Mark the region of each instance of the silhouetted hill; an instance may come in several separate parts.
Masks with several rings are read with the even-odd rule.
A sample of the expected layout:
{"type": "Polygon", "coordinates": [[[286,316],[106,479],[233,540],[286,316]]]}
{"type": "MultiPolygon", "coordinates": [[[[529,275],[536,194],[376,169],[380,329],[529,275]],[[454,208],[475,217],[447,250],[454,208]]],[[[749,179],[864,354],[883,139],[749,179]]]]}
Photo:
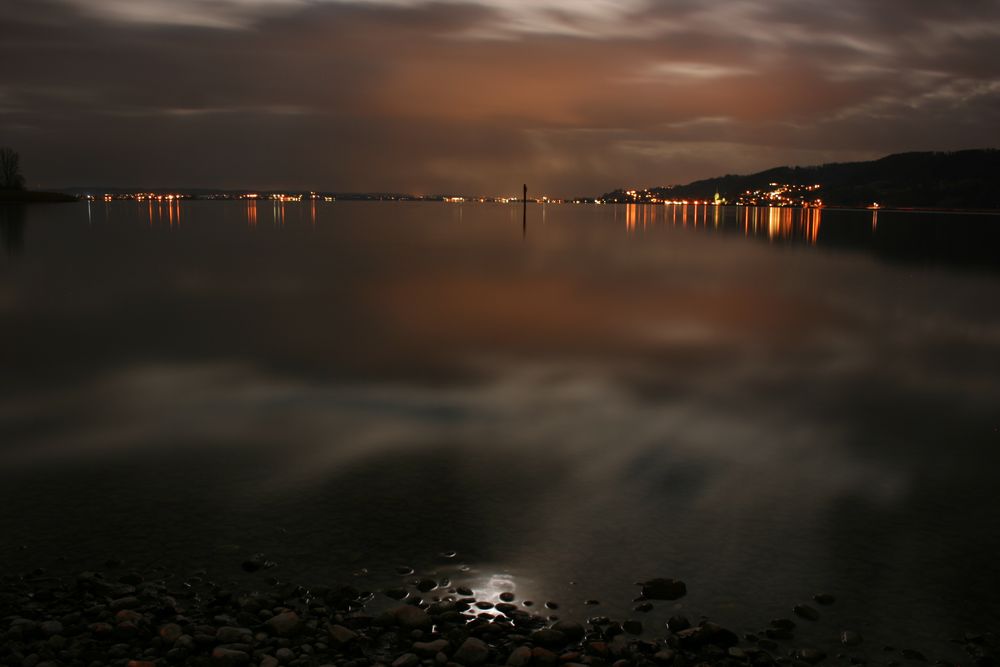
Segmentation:
{"type": "MultiPolygon", "coordinates": [[[[685,185],[649,189],[653,196],[670,199],[711,199],[716,192],[731,202],[747,190],[767,189],[770,183],[801,185],[822,184],[818,194],[828,206],[866,206],[878,201],[882,206],[954,209],[1000,209],[1000,151],[993,148],[952,152],[918,152],[895,154],[873,161],[829,164],[805,167],[779,167],[748,175],[730,175],[702,180],[685,185]]],[[[604,195],[605,199],[622,199],[623,191],[618,190],[604,195]]]]}

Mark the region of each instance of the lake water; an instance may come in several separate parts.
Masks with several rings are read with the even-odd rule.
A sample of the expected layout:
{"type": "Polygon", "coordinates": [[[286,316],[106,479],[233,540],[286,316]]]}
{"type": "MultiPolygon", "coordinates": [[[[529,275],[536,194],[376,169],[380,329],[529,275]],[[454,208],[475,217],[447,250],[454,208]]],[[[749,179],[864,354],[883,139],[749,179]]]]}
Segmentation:
{"type": "Polygon", "coordinates": [[[749,631],[823,590],[838,598],[810,630],[819,644],[846,628],[860,629],[874,658],[886,642],[948,656],[947,639],[965,630],[988,630],[1000,621],[1000,217],[857,211],[806,211],[668,206],[531,205],[525,226],[516,205],[397,203],[100,202],[0,210],[0,564],[7,573],[39,566],[73,572],[119,557],[137,569],[159,566],[262,585],[265,577],[372,588],[399,581],[399,564],[470,583],[482,594],[512,587],[520,598],[558,600],[565,615],[641,616],[653,628],[675,610],[664,603],[645,617],[631,611],[636,581],[658,576],[683,578],[691,591],[676,607],[749,631]],[[249,576],[238,565],[258,551],[279,567],[249,576]]]}

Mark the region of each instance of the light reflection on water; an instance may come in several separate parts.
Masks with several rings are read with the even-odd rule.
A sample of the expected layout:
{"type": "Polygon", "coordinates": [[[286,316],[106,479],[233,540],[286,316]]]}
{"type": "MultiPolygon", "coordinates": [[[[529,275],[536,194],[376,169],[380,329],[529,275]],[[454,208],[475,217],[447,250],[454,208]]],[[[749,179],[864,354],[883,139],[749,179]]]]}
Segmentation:
{"type": "Polygon", "coordinates": [[[130,562],[230,571],[249,553],[263,551],[279,562],[280,575],[317,582],[368,569],[364,582],[379,586],[401,562],[467,580],[491,595],[510,585],[521,595],[560,600],[567,615],[587,616],[583,599],[602,599],[600,613],[631,614],[634,581],[655,576],[683,577],[692,593],[678,606],[745,626],[781,614],[819,589],[839,595],[830,623],[863,626],[873,641],[934,641],[997,616],[1000,503],[991,472],[999,460],[1000,280],[988,252],[998,233],[990,219],[709,206],[532,207],[524,238],[519,212],[504,206],[262,202],[147,204],[122,203],[32,208],[3,217],[4,243],[18,250],[0,262],[0,313],[3,323],[0,471],[0,531],[15,538],[0,548],[2,562],[22,568],[65,554],[74,568],[123,554],[130,562]],[[453,548],[471,569],[464,573],[436,556],[453,548]]]}

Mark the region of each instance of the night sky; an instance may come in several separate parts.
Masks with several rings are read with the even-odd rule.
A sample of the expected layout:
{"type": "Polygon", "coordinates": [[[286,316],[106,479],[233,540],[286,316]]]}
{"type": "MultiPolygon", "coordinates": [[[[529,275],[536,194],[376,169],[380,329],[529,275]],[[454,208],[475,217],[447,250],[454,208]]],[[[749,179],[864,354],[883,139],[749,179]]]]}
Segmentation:
{"type": "Polygon", "coordinates": [[[411,0],[0,0],[0,143],[19,150],[29,188],[91,185],[284,188],[431,193],[510,194],[527,181],[533,192],[555,196],[594,195],[622,185],[660,185],[780,165],[866,159],[908,150],[948,150],[993,146],[1000,126],[1000,1],[842,0],[676,0],[479,0],[447,3],[411,0]]]}

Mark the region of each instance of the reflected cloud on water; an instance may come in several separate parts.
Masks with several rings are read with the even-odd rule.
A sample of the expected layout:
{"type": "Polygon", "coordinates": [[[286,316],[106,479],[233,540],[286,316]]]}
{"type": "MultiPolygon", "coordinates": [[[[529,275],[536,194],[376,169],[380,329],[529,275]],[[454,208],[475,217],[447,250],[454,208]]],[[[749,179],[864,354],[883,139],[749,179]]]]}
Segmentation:
{"type": "MultiPolygon", "coordinates": [[[[1000,541],[995,469],[1000,337],[995,273],[879,263],[864,253],[787,252],[784,244],[835,244],[839,234],[877,244],[930,230],[920,223],[893,237],[903,223],[880,211],[876,229],[868,212],[738,210],[713,207],[556,207],[534,212],[526,243],[519,218],[504,206],[359,205],[267,204],[193,202],[149,227],[148,209],[113,207],[109,221],[32,220],[33,250],[10,264],[0,301],[5,327],[0,410],[0,501],[25,508],[0,518],[0,528],[51,554],[116,546],[135,558],[200,559],[226,543],[288,555],[280,560],[318,578],[455,548],[483,590],[550,596],[569,577],[586,582],[589,597],[613,597],[637,578],[661,575],[687,578],[694,603],[744,610],[753,599],[784,599],[823,587],[843,592],[844,609],[908,607],[910,616],[884,615],[923,632],[922,618],[994,613],[996,606],[967,572],[997,578],[989,545],[1000,541]],[[156,516],[155,546],[136,542],[156,516]]],[[[932,234],[916,250],[941,242],[932,234]]]]}

